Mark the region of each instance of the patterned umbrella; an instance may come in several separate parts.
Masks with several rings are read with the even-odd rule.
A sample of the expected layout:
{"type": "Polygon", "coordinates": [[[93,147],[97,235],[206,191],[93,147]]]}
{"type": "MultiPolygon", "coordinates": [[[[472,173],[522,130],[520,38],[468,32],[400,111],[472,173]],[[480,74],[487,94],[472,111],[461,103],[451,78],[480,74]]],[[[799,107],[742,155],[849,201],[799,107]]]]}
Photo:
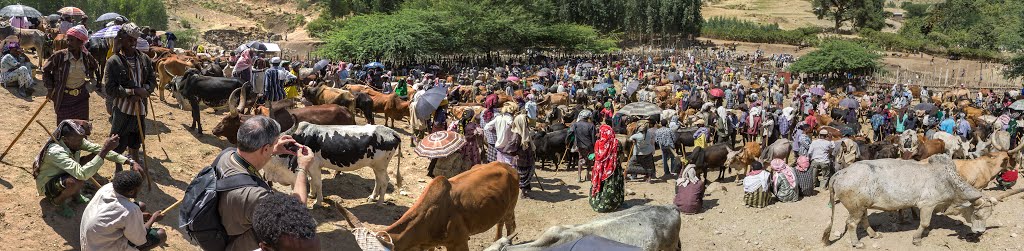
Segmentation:
{"type": "Polygon", "coordinates": [[[430,134],[418,143],[414,150],[419,156],[429,158],[440,158],[445,157],[459,150],[465,145],[466,141],[464,136],[455,132],[449,131],[439,131],[430,134]]]}
{"type": "Polygon", "coordinates": [[[1024,100],[1017,100],[1008,107],[1011,109],[1020,111],[1024,110],[1024,100]]]}
{"type": "Polygon", "coordinates": [[[68,6],[70,7],[64,7],[58,10],[57,12],[64,15],[75,16],[84,16],[85,14],[82,10],[76,7],[72,7],[68,6]]]}
{"type": "Polygon", "coordinates": [[[619,113],[629,116],[649,116],[657,114],[660,114],[662,110],[655,104],[648,102],[633,102],[635,103],[630,103],[621,108],[618,112],[619,113]]]}
{"type": "Polygon", "coordinates": [[[114,26],[107,27],[98,31],[97,31],[90,36],[92,38],[111,38],[116,37],[121,27],[120,25],[112,25],[114,26]]]}

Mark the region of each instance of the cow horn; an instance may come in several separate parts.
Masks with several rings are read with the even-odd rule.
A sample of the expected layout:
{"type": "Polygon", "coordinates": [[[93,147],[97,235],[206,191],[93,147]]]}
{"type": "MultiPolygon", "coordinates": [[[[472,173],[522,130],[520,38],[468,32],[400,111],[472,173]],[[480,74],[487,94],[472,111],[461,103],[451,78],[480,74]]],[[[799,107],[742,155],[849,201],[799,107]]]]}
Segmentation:
{"type": "Polygon", "coordinates": [[[1024,149],[1024,144],[1019,143],[1017,147],[1008,151],[1008,153],[1015,153],[1020,152],[1023,147],[1024,149]]]}
{"type": "Polygon", "coordinates": [[[247,87],[248,84],[244,84],[237,90],[240,90],[240,99],[238,104],[236,108],[236,112],[237,110],[241,110],[245,107],[247,96],[247,95],[249,91],[247,87]]]}
{"type": "Polygon", "coordinates": [[[241,105],[235,105],[235,102],[242,103],[235,99],[236,95],[240,95],[241,88],[237,88],[230,93],[232,94],[229,94],[228,101],[227,105],[229,110],[229,113],[233,114],[237,114],[239,109],[241,108],[237,107],[241,105]]]}

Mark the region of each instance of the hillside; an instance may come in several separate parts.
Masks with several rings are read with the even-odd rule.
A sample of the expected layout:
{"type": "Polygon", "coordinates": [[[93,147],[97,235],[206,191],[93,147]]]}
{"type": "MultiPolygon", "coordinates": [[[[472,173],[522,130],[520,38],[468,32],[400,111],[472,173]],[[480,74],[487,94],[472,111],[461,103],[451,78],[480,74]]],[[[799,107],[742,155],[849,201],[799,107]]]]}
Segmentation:
{"type": "Polygon", "coordinates": [[[284,56],[305,55],[318,40],[310,38],[303,26],[307,22],[318,17],[318,10],[311,6],[297,6],[298,1],[266,0],[165,0],[170,18],[169,26],[171,30],[192,29],[197,31],[202,42],[209,45],[215,45],[221,48],[233,48],[249,40],[267,40],[279,43],[282,47],[284,56]]]}

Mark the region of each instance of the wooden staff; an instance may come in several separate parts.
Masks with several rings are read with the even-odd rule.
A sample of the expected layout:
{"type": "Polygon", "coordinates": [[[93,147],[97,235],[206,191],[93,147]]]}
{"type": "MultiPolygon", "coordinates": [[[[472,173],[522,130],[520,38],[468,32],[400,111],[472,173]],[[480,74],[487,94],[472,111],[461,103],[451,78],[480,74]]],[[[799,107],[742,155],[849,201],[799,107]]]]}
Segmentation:
{"type": "MultiPolygon", "coordinates": [[[[6,149],[0,157],[0,160],[2,160],[12,148],[15,143],[17,142],[32,122],[46,105],[49,102],[49,98],[43,100],[45,101],[39,106],[31,117],[26,123],[6,149]]],[[[45,133],[49,133],[48,131],[45,133]]]]}
{"type": "MultiPolygon", "coordinates": [[[[152,114],[152,120],[157,121],[155,115],[156,114],[152,99],[148,99],[148,101],[150,105],[150,114],[152,114]]],[[[158,142],[162,142],[162,139],[159,132],[156,134],[158,137],[158,142]]]]}
{"type": "Polygon", "coordinates": [[[179,199],[174,203],[162,210],[161,209],[161,213],[166,215],[167,212],[175,208],[181,204],[183,200],[184,199],[179,199]]]}
{"type": "Polygon", "coordinates": [[[148,169],[148,164],[145,160],[146,147],[145,144],[145,134],[143,130],[142,123],[141,107],[145,104],[145,101],[140,100],[135,110],[136,114],[135,116],[137,121],[137,125],[139,136],[141,143],[141,152],[138,153],[142,156],[138,159],[143,160],[142,166],[148,184],[148,188],[151,192],[152,188],[152,181],[148,169]]]}
{"type": "MultiPolygon", "coordinates": [[[[55,143],[57,142],[56,138],[50,133],[51,131],[44,125],[40,122],[39,121],[35,121],[43,130],[46,135],[55,143]]],[[[95,185],[99,188],[103,186],[93,177],[90,177],[89,180],[95,185]]],[[[102,158],[106,156],[98,156],[102,158]]]]}

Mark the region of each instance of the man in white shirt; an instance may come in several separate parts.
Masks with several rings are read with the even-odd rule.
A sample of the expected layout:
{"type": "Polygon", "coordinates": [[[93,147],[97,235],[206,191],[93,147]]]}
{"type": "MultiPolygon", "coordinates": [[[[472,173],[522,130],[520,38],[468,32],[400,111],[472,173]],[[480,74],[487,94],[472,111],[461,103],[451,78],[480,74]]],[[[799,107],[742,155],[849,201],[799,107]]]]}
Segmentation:
{"type": "Polygon", "coordinates": [[[147,215],[143,212],[145,205],[140,202],[136,203],[129,200],[136,197],[144,180],[139,172],[132,170],[117,173],[111,183],[105,185],[99,189],[84,211],[80,227],[80,239],[82,251],[101,250],[148,250],[156,247],[166,241],[166,234],[163,229],[151,229],[153,223],[163,218],[163,212],[159,211],[151,215],[147,215]]]}

